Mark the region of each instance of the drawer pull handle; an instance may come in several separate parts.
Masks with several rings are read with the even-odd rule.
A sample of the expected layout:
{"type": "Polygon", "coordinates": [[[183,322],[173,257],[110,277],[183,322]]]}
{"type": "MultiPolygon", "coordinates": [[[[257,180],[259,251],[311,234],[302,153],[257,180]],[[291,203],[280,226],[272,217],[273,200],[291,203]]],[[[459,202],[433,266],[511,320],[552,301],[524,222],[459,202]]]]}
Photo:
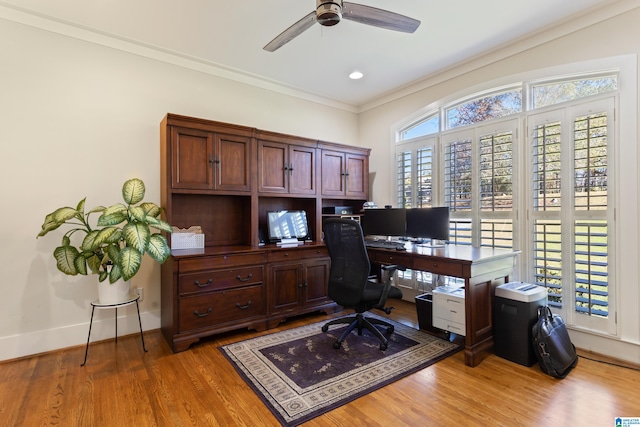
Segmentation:
{"type": "Polygon", "coordinates": [[[210,278],[206,283],[202,284],[197,280],[195,281],[194,282],[195,285],[201,288],[206,287],[212,284],[212,279],[210,278]]]}
{"type": "Polygon", "coordinates": [[[199,311],[197,310],[194,311],[194,315],[198,316],[199,317],[204,317],[208,316],[212,311],[212,309],[213,308],[209,307],[206,312],[207,313],[199,313],[199,311]]]}
{"type": "Polygon", "coordinates": [[[240,308],[241,309],[245,309],[249,308],[249,307],[251,304],[251,300],[249,300],[246,305],[241,305],[238,303],[236,303],[236,307],[240,308]]]}
{"type": "Polygon", "coordinates": [[[243,282],[249,281],[252,277],[252,273],[249,273],[246,278],[241,278],[240,274],[239,276],[238,274],[236,278],[240,281],[243,282]]]}

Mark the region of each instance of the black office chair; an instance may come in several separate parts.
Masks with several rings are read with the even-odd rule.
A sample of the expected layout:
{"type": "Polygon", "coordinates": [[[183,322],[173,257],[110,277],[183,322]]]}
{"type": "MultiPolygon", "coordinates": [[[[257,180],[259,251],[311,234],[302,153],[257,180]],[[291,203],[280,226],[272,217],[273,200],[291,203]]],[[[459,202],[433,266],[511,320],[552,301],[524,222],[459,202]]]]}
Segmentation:
{"type": "MultiPolygon", "coordinates": [[[[377,327],[385,327],[388,334],[393,333],[394,327],[390,323],[374,318],[365,318],[364,313],[373,308],[382,310],[388,315],[393,307],[384,307],[388,298],[402,298],[402,293],[400,289],[391,285],[390,279],[383,284],[369,280],[370,270],[370,264],[361,227],[359,223],[353,220],[338,218],[328,218],[323,224],[324,238],[331,260],[328,289],[328,295],[338,304],[344,307],[355,309],[357,315],[331,320],[322,326],[322,331],[326,333],[331,325],[342,324],[349,324],[349,326],[332,346],[338,350],[347,336],[357,327],[358,335],[362,335],[362,330],[366,329],[373,333],[380,341],[380,350],[386,350],[388,346],[388,340],[377,327]]],[[[383,266],[387,273],[390,278],[399,266],[383,266]]]]}

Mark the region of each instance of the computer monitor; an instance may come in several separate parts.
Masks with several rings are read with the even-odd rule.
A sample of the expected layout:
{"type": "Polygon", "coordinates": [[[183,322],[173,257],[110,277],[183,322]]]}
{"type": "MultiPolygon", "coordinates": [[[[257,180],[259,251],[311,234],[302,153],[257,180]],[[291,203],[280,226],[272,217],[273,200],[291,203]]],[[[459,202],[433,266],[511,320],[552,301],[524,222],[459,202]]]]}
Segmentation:
{"type": "Polygon", "coordinates": [[[421,239],[429,239],[435,244],[440,244],[433,241],[448,242],[450,237],[450,215],[448,207],[433,207],[429,208],[419,208],[407,209],[406,214],[406,219],[407,225],[406,236],[421,239]]]}
{"type": "Polygon", "coordinates": [[[279,242],[283,239],[290,239],[307,240],[310,236],[306,213],[304,210],[283,210],[279,211],[273,211],[267,212],[267,220],[269,240],[272,244],[279,242]]]}
{"type": "Polygon", "coordinates": [[[387,208],[383,209],[364,209],[364,214],[362,218],[362,228],[364,236],[404,236],[406,229],[406,217],[404,208],[387,208]]]}

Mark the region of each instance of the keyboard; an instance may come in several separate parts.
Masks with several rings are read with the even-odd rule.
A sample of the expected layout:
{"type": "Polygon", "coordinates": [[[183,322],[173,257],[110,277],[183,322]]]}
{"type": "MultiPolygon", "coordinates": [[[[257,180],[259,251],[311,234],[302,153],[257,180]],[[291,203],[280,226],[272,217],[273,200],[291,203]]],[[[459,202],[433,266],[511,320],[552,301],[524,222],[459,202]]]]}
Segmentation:
{"type": "Polygon", "coordinates": [[[389,241],[381,240],[366,240],[365,243],[366,247],[375,248],[390,249],[394,250],[398,248],[405,249],[404,243],[400,242],[389,241]]]}

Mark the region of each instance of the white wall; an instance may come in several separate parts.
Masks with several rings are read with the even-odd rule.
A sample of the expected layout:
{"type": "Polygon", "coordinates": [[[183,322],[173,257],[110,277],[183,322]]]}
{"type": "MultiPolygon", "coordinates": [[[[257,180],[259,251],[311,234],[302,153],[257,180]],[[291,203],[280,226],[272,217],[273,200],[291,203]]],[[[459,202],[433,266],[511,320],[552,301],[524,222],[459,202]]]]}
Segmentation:
{"type": "MultiPolygon", "coordinates": [[[[267,90],[119,50],[0,18],[0,181],[1,185],[0,234],[0,360],[86,343],[91,301],[97,297],[96,276],[69,277],[58,272],[51,254],[63,235],[54,231],[43,238],[35,239],[46,214],[63,205],[75,206],[81,198],[87,196],[87,206],[108,205],[121,201],[121,185],[128,177],[140,177],[147,185],[146,199],[160,203],[159,123],[167,112],[256,127],[262,129],[357,145],[357,117],[355,113],[267,90]]],[[[144,330],[159,328],[160,268],[146,257],[140,274],[133,279],[132,287],[144,287],[144,300],[141,304],[144,330]]],[[[99,339],[113,336],[113,310],[97,312],[92,337],[99,339]]],[[[119,334],[137,331],[134,306],[119,311],[124,317],[119,325],[119,334]]]]}
{"type": "MultiPolygon", "coordinates": [[[[621,236],[616,247],[620,267],[616,272],[618,314],[618,335],[614,337],[595,336],[575,330],[571,331],[572,340],[578,347],[640,363],[640,302],[638,261],[640,252],[637,247],[640,240],[638,224],[639,217],[638,130],[638,89],[640,82],[637,72],[640,52],[640,11],[636,3],[633,10],[550,41],[547,34],[539,36],[544,42],[536,46],[532,38],[521,43],[528,47],[511,46],[493,54],[498,59],[490,63],[483,58],[405,90],[406,96],[371,108],[360,114],[360,140],[371,144],[370,173],[375,176],[371,197],[380,205],[396,203],[393,191],[392,149],[390,145],[394,138],[391,131],[401,123],[405,123],[419,112],[443,99],[453,100],[457,96],[469,95],[474,92],[520,81],[523,76],[537,74],[530,71],[558,69],[568,64],[606,64],[609,57],[613,67],[621,62],[631,63],[634,73],[621,76],[620,87],[626,100],[621,113],[634,112],[632,116],[617,117],[623,125],[619,130],[620,151],[617,155],[619,169],[615,172],[621,187],[616,215],[621,236]],[[510,55],[508,51],[523,52],[510,55]]],[[[573,65],[573,72],[581,71],[573,65]]]]}

